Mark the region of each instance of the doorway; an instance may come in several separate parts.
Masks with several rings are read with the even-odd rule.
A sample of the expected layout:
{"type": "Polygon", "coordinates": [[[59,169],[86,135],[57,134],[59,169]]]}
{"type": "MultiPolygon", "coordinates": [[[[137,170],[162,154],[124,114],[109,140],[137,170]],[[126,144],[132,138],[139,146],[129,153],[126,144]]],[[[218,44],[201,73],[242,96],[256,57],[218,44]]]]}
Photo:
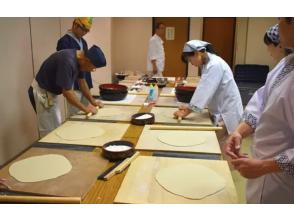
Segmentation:
{"type": "Polygon", "coordinates": [[[225,60],[231,68],[233,68],[234,56],[235,29],[236,23],[236,18],[204,18],[203,21],[203,40],[208,42],[212,44],[217,54],[225,60]]]}
{"type": "Polygon", "coordinates": [[[153,31],[156,23],[163,23],[166,27],[166,39],[164,39],[165,59],[165,66],[164,70],[163,75],[167,77],[185,77],[188,72],[188,65],[181,61],[181,56],[184,45],[189,39],[190,25],[190,18],[184,18],[176,17],[172,18],[164,17],[157,17],[153,19],[153,31]]]}

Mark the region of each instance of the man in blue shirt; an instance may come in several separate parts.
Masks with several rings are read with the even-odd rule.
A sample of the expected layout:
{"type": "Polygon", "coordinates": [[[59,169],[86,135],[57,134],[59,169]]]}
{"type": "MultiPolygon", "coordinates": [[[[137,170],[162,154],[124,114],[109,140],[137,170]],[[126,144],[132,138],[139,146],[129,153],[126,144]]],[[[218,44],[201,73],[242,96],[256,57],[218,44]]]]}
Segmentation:
{"type": "Polygon", "coordinates": [[[58,127],[61,123],[61,115],[58,103],[57,96],[61,94],[66,98],[69,103],[85,113],[91,113],[95,114],[97,111],[95,107],[97,106],[102,107],[102,103],[95,100],[91,94],[88,86],[84,77],[85,72],[90,72],[98,68],[106,66],[106,60],[104,55],[100,48],[94,45],[86,52],[73,49],[66,49],[54,53],[45,60],[41,66],[29,90],[31,93],[31,101],[37,113],[40,136],[43,137],[51,131],[58,127]],[[76,81],[78,82],[80,90],[85,98],[92,104],[87,106],[80,102],[80,101],[73,90],[73,86],[76,81]]]}
{"type": "MultiPolygon", "coordinates": [[[[90,30],[92,26],[92,24],[93,18],[89,17],[79,17],[74,19],[71,30],[70,28],[67,32],[63,37],[58,40],[57,47],[57,51],[65,49],[73,49],[80,50],[85,52],[88,50],[88,46],[86,41],[84,40],[83,36],[85,36],[90,30]]],[[[79,99],[84,105],[88,105],[89,103],[80,90],[79,85],[77,81],[75,81],[74,86],[74,90],[76,95],[79,99]]],[[[93,88],[92,78],[91,77],[91,73],[89,72],[84,72],[84,77],[86,81],[89,88],[89,89],[93,88]]],[[[70,104],[68,104],[68,109],[69,115],[73,115],[77,113],[79,109],[70,104]]]]}

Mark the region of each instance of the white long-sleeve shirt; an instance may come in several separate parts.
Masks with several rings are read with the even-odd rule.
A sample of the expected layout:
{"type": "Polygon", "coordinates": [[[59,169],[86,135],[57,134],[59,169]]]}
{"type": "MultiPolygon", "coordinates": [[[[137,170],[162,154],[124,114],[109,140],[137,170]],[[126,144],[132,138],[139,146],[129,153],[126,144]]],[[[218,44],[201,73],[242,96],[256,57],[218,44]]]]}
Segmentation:
{"type": "Polygon", "coordinates": [[[251,114],[250,118],[256,118],[252,121],[257,123],[253,126],[256,126],[252,148],[252,154],[255,159],[274,159],[283,172],[270,173],[257,178],[248,180],[247,189],[247,203],[294,203],[294,100],[293,96],[294,92],[294,56],[293,54],[283,58],[270,73],[260,95],[255,97],[253,102],[250,102],[246,108],[245,121],[249,120],[248,115],[251,114]]]}
{"type": "Polygon", "coordinates": [[[228,65],[223,59],[218,56],[213,54],[207,53],[209,58],[208,63],[202,66],[201,73],[202,73],[201,78],[192,98],[190,102],[190,106],[202,110],[207,106],[211,114],[215,116],[217,123],[221,118],[225,124],[229,134],[233,132],[237,127],[242,118],[243,110],[242,102],[240,94],[237,86],[233,77],[232,71],[228,65]]]}
{"type": "Polygon", "coordinates": [[[164,70],[165,61],[165,57],[164,46],[163,47],[164,42],[163,41],[158,35],[154,34],[149,41],[148,53],[147,58],[147,70],[149,71],[153,71],[153,66],[151,61],[154,60],[156,60],[156,64],[158,71],[157,75],[158,74],[161,74],[164,70]]]}

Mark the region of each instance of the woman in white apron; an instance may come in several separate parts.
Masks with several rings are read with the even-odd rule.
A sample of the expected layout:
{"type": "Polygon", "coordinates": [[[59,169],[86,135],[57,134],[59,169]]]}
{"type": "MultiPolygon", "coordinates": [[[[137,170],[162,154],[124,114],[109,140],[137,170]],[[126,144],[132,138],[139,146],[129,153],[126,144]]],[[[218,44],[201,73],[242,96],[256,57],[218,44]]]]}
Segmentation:
{"type": "MultiPolygon", "coordinates": [[[[290,54],[281,60],[269,74],[265,85],[250,101],[245,109],[244,120],[230,137],[227,141],[225,148],[226,152],[232,159],[231,163],[244,177],[248,178],[247,191],[247,203],[294,203],[294,123],[294,101],[293,97],[294,89],[294,55],[290,54]],[[254,132],[254,136],[252,148],[252,152],[253,158],[249,158],[239,152],[241,140],[254,132]]],[[[294,48],[294,20],[288,20],[283,18],[280,22],[280,35],[283,36],[281,43],[283,48],[294,48]]],[[[276,32],[270,29],[275,35],[276,32]]]]}
{"type": "Polygon", "coordinates": [[[191,40],[185,44],[182,56],[183,61],[189,62],[193,65],[201,68],[201,78],[192,98],[190,102],[189,106],[180,106],[179,110],[174,113],[175,117],[185,117],[193,111],[200,112],[207,107],[214,120],[215,124],[220,126],[224,126],[224,131],[218,138],[221,145],[226,137],[236,129],[242,117],[243,111],[242,100],[231,70],[227,63],[220,57],[215,54],[211,44],[207,42],[198,40],[191,40]]]}

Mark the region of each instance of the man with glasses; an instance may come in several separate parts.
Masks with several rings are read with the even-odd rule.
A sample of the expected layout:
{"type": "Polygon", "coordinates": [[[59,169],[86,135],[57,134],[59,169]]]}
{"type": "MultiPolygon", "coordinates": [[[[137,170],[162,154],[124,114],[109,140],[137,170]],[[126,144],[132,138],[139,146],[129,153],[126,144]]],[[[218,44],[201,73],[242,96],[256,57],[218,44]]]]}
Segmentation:
{"type": "Polygon", "coordinates": [[[57,96],[61,94],[66,98],[69,103],[87,114],[89,113],[96,114],[97,112],[96,106],[101,107],[101,102],[96,101],[92,96],[84,77],[84,72],[89,72],[93,71],[97,68],[100,68],[106,66],[106,59],[101,49],[95,45],[85,52],[80,50],[72,49],[66,49],[56,52],[51,55],[44,61],[31,85],[29,90],[30,100],[37,114],[38,124],[40,136],[44,136],[56,128],[61,124],[61,112],[59,108],[57,96]],[[78,98],[73,90],[73,84],[77,81],[84,97],[88,100],[91,105],[84,105],[78,98]]]}
{"type": "MultiPolygon", "coordinates": [[[[89,32],[92,26],[93,20],[93,18],[89,17],[79,17],[74,19],[72,26],[63,37],[58,40],[57,47],[57,51],[65,49],[75,49],[87,52],[88,48],[88,47],[87,43],[83,37],[84,36],[89,32]]],[[[78,82],[76,81],[73,88],[76,95],[79,98],[80,102],[87,106],[89,103],[85,96],[84,97],[82,93],[80,90],[78,82]]],[[[84,75],[86,81],[89,88],[89,89],[93,88],[92,78],[91,77],[91,73],[89,72],[85,72],[84,75]]],[[[68,112],[70,116],[76,114],[79,110],[79,109],[69,103],[68,104],[68,112]]]]}

